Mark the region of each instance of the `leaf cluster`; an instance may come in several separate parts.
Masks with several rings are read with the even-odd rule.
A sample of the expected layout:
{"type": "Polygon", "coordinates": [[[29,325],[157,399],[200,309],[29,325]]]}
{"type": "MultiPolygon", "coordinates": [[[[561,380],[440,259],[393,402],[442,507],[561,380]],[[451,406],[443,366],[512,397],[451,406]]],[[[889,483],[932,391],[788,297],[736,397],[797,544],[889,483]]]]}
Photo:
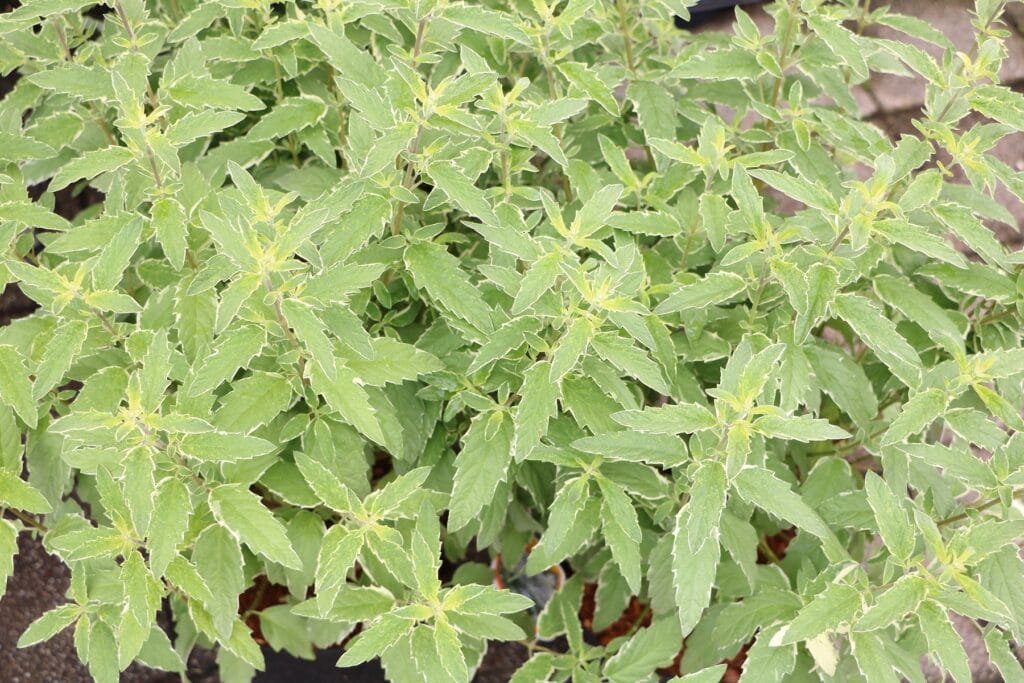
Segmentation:
{"type": "Polygon", "coordinates": [[[971,676],[951,613],[983,622],[988,655],[1009,681],[1022,676],[1008,643],[1024,638],[1021,493],[1024,489],[1024,257],[996,240],[989,226],[1014,221],[995,191],[1024,198],[1024,175],[991,153],[1000,139],[1024,131],[1024,95],[998,83],[1005,56],[1004,0],[976,0],[974,45],[965,53],[924,21],[853,0],[780,0],[767,8],[774,24],[762,28],[738,8],[732,34],[678,30],[688,0],[550,1],[338,0],[29,0],[0,18],[0,70],[20,75],[0,105],[0,285],[16,284],[40,308],[0,331],[0,596],[21,534],[34,534],[72,569],[68,602],[41,616],[20,639],[25,647],[73,627],[76,650],[96,681],[111,682],[133,661],[180,674],[194,646],[216,647],[222,679],[247,682],[264,664],[252,623],[269,646],[302,657],[344,640],[343,667],[379,657],[391,681],[468,682],[491,641],[521,641],[532,654],[513,681],[650,681],[674,662],[686,683],[719,681],[726,661],[744,652],[743,681],[924,681],[918,661],[927,654],[960,683],[971,676]],[[913,132],[895,140],[861,117],[853,92],[877,73],[924,79],[927,99],[913,132]],[[651,618],[597,646],[578,616],[586,594],[593,596],[591,634],[607,629],[634,599],[651,618]],[[570,576],[547,603],[535,605],[522,587],[557,564],[570,576]],[[280,585],[280,602],[239,606],[240,594],[280,585]],[[101,199],[72,216],[59,207],[86,188],[101,199]],[[162,604],[174,615],[174,640],[156,623],[162,604]]]}

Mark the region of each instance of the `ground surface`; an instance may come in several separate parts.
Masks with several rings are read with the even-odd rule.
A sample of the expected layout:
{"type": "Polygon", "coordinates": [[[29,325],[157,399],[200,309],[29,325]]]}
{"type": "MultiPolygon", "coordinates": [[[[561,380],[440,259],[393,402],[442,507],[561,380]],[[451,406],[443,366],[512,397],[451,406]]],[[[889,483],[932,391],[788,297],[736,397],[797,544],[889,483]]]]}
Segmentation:
{"type": "MultiPolygon", "coordinates": [[[[0,606],[0,683],[87,683],[89,678],[74,654],[70,632],[65,632],[50,642],[18,651],[13,647],[24,628],[41,613],[62,602],[68,579],[67,569],[57,560],[45,554],[38,543],[22,534],[14,572],[0,606]]],[[[880,75],[857,94],[865,117],[895,137],[913,130],[910,121],[918,115],[923,99],[923,83],[912,79],[880,75]]],[[[377,667],[347,672],[333,668],[338,651],[325,651],[314,664],[301,663],[299,668],[288,658],[268,653],[268,670],[257,678],[257,682],[300,681],[314,683],[320,681],[374,683],[384,680],[377,667]]],[[[889,0],[895,11],[918,17],[945,33],[957,46],[966,49],[973,37],[967,11],[974,5],[970,0],[889,0]]],[[[1024,88],[1024,4],[1010,4],[1007,19],[1013,31],[1008,43],[1010,57],[1001,74],[1005,82],[1017,88],[1024,88]]],[[[506,680],[522,659],[517,645],[493,647],[476,678],[477,683],[499,683],[506,680]]],[[[1001,681],[988,662],[977,627],[967,620],[957,623],[971,656],[975,683],[1001,681]]],[[[1024,244],[1021,229],[1024,225],[1024,205],[1001,189],[999,196],[1017,219],[1017,225],[992,225],[1002,241],[1013,249],[1024,244]]],[[[1024,170],[1024,134],[1004,138],[993,153],[1016,170],[1024,170]]],[[[0,295],[0,325],[31,311],[29,303],[10,289],[0,295]]],[[[190,664],[190,674],[195,682],[214,683],[218,680],[210,656],[198,656],[190,664]]],[[[162,683],[179,679],[135,666],[122,676],[122,682],[162,683]]],[[[698,30],[727,30],[732,21],[731,10],[702,23],[698,30]]],[[[746,8],[765,32],[771,29],[771,18],[758,7],[746,8]]],[[[933,667],[929,671],[930,681],[942,680],[933,667]]],[[[884,37],[905,40],[901,33],[884,37]]]]}

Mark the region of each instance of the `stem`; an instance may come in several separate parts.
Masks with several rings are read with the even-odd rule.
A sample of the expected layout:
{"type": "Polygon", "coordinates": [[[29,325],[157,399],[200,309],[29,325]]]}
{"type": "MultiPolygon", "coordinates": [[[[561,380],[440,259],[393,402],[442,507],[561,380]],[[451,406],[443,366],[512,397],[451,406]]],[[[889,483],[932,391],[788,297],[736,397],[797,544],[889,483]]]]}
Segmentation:
{"type": "Polygon", "coordinates": [[[141,130],[144,144],[144,152],[150,167],[154,180],[154,182],[158,190],[162,190],[163,187],[161,175],[158,168],[155,157],[151,147],[145,137],[145,129],[141,130]]]}
{"type": "MultiPolygon", "coordinates": [[[[423,124],[418,125],[416,136],[406,151],[407,157],[405,171],[403,179],[403,187],[408,190],[411,190],[414,183],[416,173],[412,158],[418,153],[423,131],[423,124]]],[[[395,236],[399,235],[401,231],[401,225],[404,215],[405,203],[400,201],[391,224],[391,234],[395,236]]]]}
{"type": "Polygon", "coordinates": [[[416,67],[416,63],[421,52],[423,42],[428,25],[429,15],[422,17],[418,24],[411,61],[414,69],[416,67]]]}
{"type": "Polygon", "coordinates": [[[280,297],[275,289],[269,277],[265,276],[263,282],[265,288],[273,297],[273,307],[276,315],[277,321],[282,330],[294,349],[298,352],[299,376],[303,384],[308,384],[305,369],[306,363],[301,344],[289,326],[280,303],[280,297]]]}
{"type": "Polygon", "coordinates": [[[634,79],[637,77],[632,41],[627,20],[627,11],[625,5],[625,0],[616,0],[616,4],[619,16],[620,28],[624,43],[627,68],[634,79]]]}
{"type": "Polygon", "coordinates": [[[865,26],[866,28],[866,19],[870,11],[872,0],[864,0],[864,3],[861,9],[861,14],[857,22],[857,34],[862,36],[865,26]]]}
{"type": "Polygon", "coordinates": [[[772,563],[776,564],[780,563],[780,559],[767,543],[766,539],[763,536],[758,538],[758,545],[761,550],[769,559],[772,563]]]}
{"type": "Polygon", "coordinates": [[[747,326],[751,327],[755,318],[760,304],[767,281],[768,269],[768,265],[766,262],[762,267],[762,271],[758,282],[758,286],[752,301],[752,306],[748,314],[747,326]]]}
{"type": "Polygon", "coordinates": [[[781,76],[776,79],[772,94],[772,106],[777,107],[785,77],[784,71],[788,66],[787,62],[790,51],[791,52],[794,29],[797,23],[795,15],[795,5],[792,1],[787,4],[787,10],[790,15],[790,20],[783,43],[780,47],[778,55],[778,60],[781,76]]]}
{"type": "MultiPolygon", "coordinates": [[[[73,62],[73,56],[62,25],[57,21],[56,17],[51,16],[50,21],[54,28],[64,53],[64,57],[67,62],[73,62]]],[[[89,101],[87,104],[94,118],[110,144],[116,146],[118,142],[107,124],[106,120],[101,117],[93,102],[89,101]]]]}
{"type": "MultiPolygon", "coordinates": [[[[620,29],[624,44],[627,68],[631,76],[632,80],[639,80],[634,53],[634,48],[631,34],[627,19],[627,10],[625,0],[616,0],[616,4],[619,17],[620,29]]],[[[645,142],[643,148],[649,164],[654,168],[655,160],[651,146],[645,142]]],[[[641,200],[641,195],[639,189],[637,191],[637,199],[638,209],[640,208],[641,200]]]]}
{"type": "Polygon", "coordinates": [[[121,336],[113,325],[113,324],[102,311],[96,308],[91,308],[92,312],[97,316],[105,328],[112,336],[116,340],[120,340],[121,336]]]}
{"type": "Polygon", "coordinates": [[[248,617],[258,612],[258,606],[265,594],[266,590],[269,585],[269,579],[260,583],[255,594],[252,599],[251,606],[247,611],[240,616],[243,621],[248,617]]]}
{"type": "MultiPolygon", "coordinates": [[[[967,506],[963,512],[941,520],[937,522],[937,526],[943,526],[967,519],[973,512],[981,512],[1001,503],[1001,499],[997,497],[982,502],[967,506]]],[[[1024,488],[1020,488],[1013,491],[1013,498],[1020,498],[1024,497],[1024,488]]]]}
{"type": "MultiPolygon", "coordinates": [[[[987,19],[981,31],[982,33],[986,32],[990,28],[992,23],[1001,15],[1006,3],[1001,1],[995,8],[992,13],[987,19]]],[[[937,121],[941,121],[960,97],[951,97],[937,117],[930,120],[937,121]]],[[[977,54],[979,47],[979,43],[976,39],[968,53],[968,61],[973,61],[977,54]]],[[[956,75],[960,75],[965,62],[961,62],[956,75]]],[[[961,94],[958,91],[957,95],[961,94]]]]}
{"type": "Polygon", "coordinates": [[[991,323],[1012,315],[1016,312],[1010,308],[997,314],[990,314],[985,316],[978,321],[979,326],[991,323]]]}
{"type": "Polygon", "coordinates": [[[43,533],[47,533],[49,529],[46,525],[32,517],[16,509],[8,508],[4,510],[10,513],[28,526],[43,533]]]}
{"type": "Polygon", "coordinates": [[[539,651],[555,655],[563,655],[565,653],[537,643],[536,641],[524,640],[516,641],[528,650],[531,654],[536,651],[539,651]]]}
{"type": "MultiPolygon", "coordinates": [[[[560,99],[560,95],[554,75],[554,70],[550,58],[550,50],[549,29],[546,29],[542,39],[542,61],[547,79],[549,96],[553,99],[560,99]]],[[[561,185],[565,202],[570,204],[573,200],[573,193],[564,168],[560,174],[561,185]]],[[[553,132],[557,139],[560,147],[564,147],[563,127],[562,123],[558,123],[553,126],[553,132]]]]}
{"type": "Polygon", "coordinates": [[[849,226],[845,226],[836,237],[829,247],[828,252],[830,254],[834,253],[835,251],[845,238],[849,234],[850,230],[849,226]]]}
{"type": "Polygon", "coordinates": [[[863,440],[856,440],[843,444],[837,446],[827,450],[815,453],[808,454],[807,458],[816,458],[834,455],[846,452],[856,448],[887,431],[887,427],[876,431],[868,435],[863,440]]]}
{"type": "MultiPolygon", "coordinates": [[[[132,52],[138,53],[139,49],[137,44],[136,35],[127,17],[120,0],[114,0],[115,9],[130,41],[132,52]]],[[[147,76],[146,83],[147,98],[151,108],[155,111],[158,107],[158,101],[147,76]]]]}
{"type": "MultiPolygon", "coordinates": [[[[424,121],[418,125],[414,139],[406,151],[406,166],[402,184],[405,189],[411,190],[415,177],[415,168],[413,164],[412,157],[418,153],[424,126],[424,121]]],[[[415,71],[429,23],[429,14],[421,19],[418,24],[412,53],[410,58],[411,66],[415,71]]],[[[404,216],[405,204],[400,202],[392,221],[391,228],[391,234],[396,237],[401,231],[401,224],[404,216]]]]}

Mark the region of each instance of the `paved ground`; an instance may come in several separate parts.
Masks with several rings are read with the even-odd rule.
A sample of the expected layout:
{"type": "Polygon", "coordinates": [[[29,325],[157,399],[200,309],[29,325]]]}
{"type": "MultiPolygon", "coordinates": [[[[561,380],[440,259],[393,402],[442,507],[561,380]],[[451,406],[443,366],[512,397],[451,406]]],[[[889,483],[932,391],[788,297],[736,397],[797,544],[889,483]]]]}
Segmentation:
{"type": "MultiPolygon", "coordinates": [[[[88,677],[74,655],[70,635],[66,633],[51,642],[23,651],[13,649],[17,637],[36,616],[62,601],[67,584],[67,572],[60,562],[46,555],[37,544],[23,535],[20,542],[23,552],[16,558],[15,573],[0,604],[0,683],[88,682],[88,677]]],[[[923,101],[924,84],[917,80],[880,74],[856,94],[864,116],[894,137],[913,131],[910,121],[918,114],[923,101]]],[[[945,34],[961,49],[966,49],[973,37],[967,11],[974,5],[970,0],[889,0],[896,11],[922,19],[945,34]]],[[[1004,81],[1018,88],[1024,86],[1024,4],[1010,4],[1007,22],[1013,32],[1008,42],[1009,56],[1001,74],[1004,81]]],[[[976,683],[1001,680],[988,663],[976,626],[963,619],[958,625],[971,654],[976,683]]],[[[1001,187],[998,195],[1017,220],[1017,225],[996,224],[992,226],[1004,243],[1019,248],[1023,242],[1021,228],[1024,224],[1024,206],[1001,187]]],[[[1024,135],[1015,135],[1001,141],[993,153],[1016,170],[1024,170],[1024,135]]],[[[273,658],[263,681],[289,680],[297,677],[280,658],[273,658]]],[[[134,667],[121,680],[154,683],[173,679],[134,667]]],[[[732,11],[727,11],[701,25],[701,30],[727,30],[732,21],[732,11]]],[[[330,667],[327,655],[317,673],[326,677],[322,679],[311,676],[308,680],[342,680],[342,673],[330,667]]],[[[753,18],[767,32],[773,20],[759,7],[747,7],[753,18]]],[[[379,679],[379,675],[364,672],[352,679],[368,683],[379,679]]],[[[902,40],[908,38],[895,32],[881,31],[876,35],[902,40]]],[[[211,680],[204,661],[196,679],[211,680]]],[[[933,666],[928,672],[931,681],[941,680],[933,666]]],[[[501,660],[501,652],[490,654],[489,660],[501,660]]],[[[485,683],[505,679],[488,675],[485,683]]],[[[934,47],[919,45],[935,54],[934,47]]],[[[504,668],[492,662],[493,669],[504,668]]]]}

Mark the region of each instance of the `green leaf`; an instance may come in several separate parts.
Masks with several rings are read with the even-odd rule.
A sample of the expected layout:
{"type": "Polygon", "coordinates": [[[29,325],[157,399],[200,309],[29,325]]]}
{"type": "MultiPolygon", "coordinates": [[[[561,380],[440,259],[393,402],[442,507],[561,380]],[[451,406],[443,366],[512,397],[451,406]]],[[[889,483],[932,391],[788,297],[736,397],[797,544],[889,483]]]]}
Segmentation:
{"type": "Polygon", "coordinates": [[[266,341],[266,333],[262,329],[255,326],[245,325],[230,330],[218,338],[212,354],[199,365],[192,378],[186,385],[188,396],[197,396],[215,389],[222,383],[231,379],[242,368],[247,366],[254,356],[260,353],[266,341]]]}
{"type": "Polygon", "coordinates": [[[281,302],[281,309],[288,324],[307,351],[309,357],[317,366],[326,378],[331,381],[335,380],[337,373],[333,345],[326,333],[326,326],[319,318],[312,307],[300,300],[288,298],[281,302]]]}
{"type": "Polygon", "coordinates": [[[748,502],[781,519],[788,521],[799,529],[815,536],[822,540],[826,554],[835,561],[844,558],[848,555],[832,531],[812,508],[784,482],[776,477],[771,471],[756,467],[746,467],[739,472],[733,481],[736,492],[748,502]]]}
{"type": "Polygon", "coordinates": [[[804,349],[815,375],[818,379],[824,392],[828,394],[843,411],[862,429],[869,429],[871,422],[878,413],[878,401],[873,388],[862,367],[846,354],[823,345],[811,345],[804,349]]]}
{"type": "Polygon", "coordinates": [[[806,274],[807,286],[807,306],[805,311],[799,311],[794,327],[794,341],[802,343],[811,330],[826,313],[828,305],[832,300],[836,292],[838,275],[834,268],[821,264],[814,264],[806,274]]]}
{"type": "Polygon", "coordinates": [[[897,331],[896,326],[869,300],[858,295],[844,294],[836,297],[832,304],[837,314],[852,327],[861,338],[905,385],[915,389],[921,381],[921,362],[913,348],[897,331]]]}
{"type": "Polygon", "coordinates": [[[684,509],[686,513],[687,537],[690,544],[690,551],[695,554],[699,552],[703,545],[708,541],[717,544],[720,534],[720,520],[725,507],[729,484],[725,469],[722,464],[715,461],[706,461],[701,464],[693,478],[689,494],[690,498],[684,509]]]}
{"type": "Polygon", "coordinates": [[[478,289],[472,285],[462,270],[459,260],[450,254],[440,245],[428,242],[420,242],[410,245],[405,252],[405,261],[418,287],[420,287],[457,317],[472,325],[482,332],[490,332],[492,328],[490,307],[484,302],[478,289]]]}
{"type": "Polygon", "coordinates": [[[916,610],[917,619],[931,652],[935,654],[943,669],[947,671],[957,683],[969,683],[972,678],[967,655],[963,647],[962,640],[954,628],[943,608],[932,600],[925,600],[916,610]]]}
{"type": "Polygon", "coordinates": [[[610,114],[617,117],[620,112],[618,104],[610,89],[598,76],[595,72],[584,63],[576,62],[562,62],[558,64],[558,69],[574,88],[584,95],[596,102],[610,114]]]}
{"type": "Polygon", "coordinates": [[[844,430],[831,424],[826,420],[813,418],[808,416],[793,416],[773,415],[769,414],[756,419],[753,423],[753,429],[771,438],[777,438],[808,443],[808,442],[834,440],[850,438],[850,434],[844,430]]]}
{"type": "Polygon", "coordinates": [[[1005,267],[1006,259],[1006,252],[991,230],[983,225],[980,219],[976,218],[971,210],[954,204],[941,204],[932,208],[933,212],[939,219],[952,233],[972,250],[983,257],[985,261],[994,265],[1005,267]]]}
{"type": "Polygon", "coordinates": [[[281,375],[259,372],[233,382],[231,392],[220,399],[220,406],[214,416],[213,425],[217,430],[238,433],[249,433],[261,426],[270,422],[289,407],[294,398],[288,380],[281,375]]]}
{"type": "Polygon", "coordinates": [[[685,442],[675,436],[660,434],[653,434],[642,439],[638,439],[628,431],[623,431],[580,438],[572,443],[572,447],[583,452],[602,456],[614,460],[633,462],[648,462],[669,467],[677,466],[686,460],[687,454],[685,442]]]}
{"type": "Polygon", "coordinates": [[[997,486],[999,482],[989,464],[979,458],[969,450],[948,448],[940,444],[931,444],[915,443],[898,446],[899,450],[914,459],[931,467],[942,467],[945,476],[959,479],[974,486],[997,486]]]}
{"type": "Polygon", "coordinates": [[[727,664],[721,664],[703,669],[700,671],[672,678],[669,683],[717,683],[723,678],[728,668],[727,664]]]}
{"type": "Polygon", "coordinates": [[[177,478],[167,478],[158,485],[153,507],[153,518],[159,521],[159,531],[152,531],[147,540],[149,555],[149,565],[156,577],[163,575],[167,567],[178,553],[178,548],[185,537],[192,508],[187,488],[177,478]]]}
{"type": "Polygon", "coordinates": [[[483,507],[491,502],[499,483],[507,479],[511,457],[512,423],[501,411],[489,414],[483,413],[474,420],[462,441],[462,449],[455,461],[455,471],[451,500],[449,504],[448,528],[452,531],[460,530],[478,516],[483,507]]]}
{"type": "MultiPolygon", "coordinates": [[[[337,606],[339,596],[350,588],[345,588],[348,575],[364,545],[364,535],[360,530],[352,531],[340,524],[330,527],[324,536],[319,550],[315,580],[319,611],[322,616],[326,616],[337,606]]],[[[340,609],[345,609],[343,604],[340,609]]]]}
{"type": "Polygon", "coordinates": [[[402,638],[406,637],[413,628],[415,621],[394,615],[388,614],[362,632],[356,640],[351,643],[336,664],[341,667],[355,666],[383,654],[402,638]]]}
{"type": "Polygon", "coordinates": [[[716,541],[708,540],[702,544],[697,552],[690,551],[693,545],[688,536],[688,513],[685,507],[680,509],[676,517],[672,545],[672,574],[681,635],[685,637],[691,633],[700,620],[705,609],[709,606],[720,555],[720,547],[716,541]]]}
{"type": "Polygon", "coordinates": [[[369,396],[362,385],[362,380],[353,372],[345,366],[337,366],[336,377],[332,382],[316,365],[310,371],[312,387],[322,394],[330,408],[338,412],[344,422],[351,425],[367,438],[377,443],[384,443],[385,439],[380,418],[376,409],[371,406],[369,396]]]}
{"type": "Polygon", "coordinates": [[[742,277],[728,272],[715,272],[707,275],[702,279],[694,283],[675,287],[674,291],[656,307],[655,313],[660,315],[691,309],[700,309],[727,302],[745,290],[746,284],[742,277]]]}
{"type": "Polygon", "coordinates": [[[605,540],[611,550],[612,556],[633,593],[639,595],[641,588],[641,555],[640,550],[641,532],[636,511],[629,497],[621,487],[604,478],[597,479],[602,494],[601,517],[605,540]]]}
{"type": "Polygon", "coordinates": [[[837,630],[842,624],[850,622],[861,605],[861,594],[854,588],[845,584],[833,583],[815,597],[802,609],[777,638],[777,643],[783,645],[811,640],[823,633],[837,630]]]}
{"type": "Polygon", "coordinates": [[[466,655],[462,648],[458,633],[450,624],[444,621],[437,621],[434,626],[434,636],[435,646],[444,668],[454,681],[462,681],[469,679],[469,673],[466,661],[466,655]]]}
{"type": "Polygon", "coordinates": [[[61,605],[47,612],[31,623],[20,637],[17,643],[17,648],[25,648],[48,640],[78,620],[82,613],[82,609],[79,605],[70,603],[61,605]]]}
{"type": "Polygon", "coordinates": [[[143,227],[141,220],[131,220],[124,225],[113,236],[103,248],[98,259],[93,266],[91,274],[94,288],[98,290],[113,290],[122,279],[134,253],[139,246],[143,227]]]}
{"type": "Polygon", "coordinates": [[[8,221],[20,223],[28,226],[44,228],[57,231],[64,231],[69,229],[70,225],[68,221],[39,204],[31,202],[7,201],[0,203],[0,221],[8,221]]]}
{"type": "Polygon", "coordinates": [[[18,551],[18,546],[17,542],[18,530],[9,522],[5,520],[0,520],[0,595],[5,594],[7,586],[8,580],[13,574],[14,570],[14,557],[18,551]]]}
{"type": "Polygon", "coordinates": [[[478,5],[453,5],[445,6],[443,13],[444,18],[459,26],[473,30],[484,34],[515,41],[524,45],[529,44],[530,38],[508,13],[494,10],[478,5]]]}
{"type": "Polygon", "coordinates": [[[892,624],[897,622],[908,613],[913,613],[927,596],[928,586],[925,580],[917,575],[909,574],[900,578],[893,586],[877,597],[875,601],[854,624],[854,631],[871,631],[885,628],[892,624]]]}
{"type": "Polygon", "coordinates": [[[578,239],[588,237],[600,229],[606,224],[621,196],[623,189],[621,185],[612,184],[604,186],[595,192],[581,207],[574,218],[570,230],[571,234],[578,239]]]}
{"type": "Polygon", "coordinates": [[[907,563],[915,550],[915,533],[911,522],[897,497],[883,480],[871,471],[865,476],[865,488],[868,502],[871,507],[882,538],[890,552],[903,563],[907,563]]]}
{"type": "Polygon", "coordinates": [[[594,333],[593,323],[587,318],[580,317],[574,319],[569,327],[559,341],[555,349],[550,367],[549,378],[552,383],[557,383],[576,367],[581,356],[586,352],[594,333]]]}
{"type": "Polygon", "coordinates": [[[682,229],[677,220],[670,214],[662,212],[635,211],[630,213],[614,214],[608,218],[607,224],[634,234],[660,236],[673,236],[679,234],[682,229]]]}
{"type": "Polygon", "coordinates": [[[586,477],[576,477],[565,482],[555,495],[554,499],[548,510],[547,527],[542,536],[540,541],[532,550],[528,558],[526,570],[529,575],[540,573],[563,559],[593,535],[599,520],[600,507],[596,500],[588,501],[589,481],[586,477]]]}
{"type": "Polygon", "coordinates": [[[179,104],[200,110],[209,109],[224,109],[248,111],[255,111],[265,108],[263,101],[258,97],[248,92],[244,86],[232,83],[227,80],[221,80],[193,75],[188,75],[167,86],[167,93],[170,99],[179,104]]]}
{"type": "Polygon", "coordinates": [[[754,55],[747,50],[735,49],[720,49],[713,51],[705,51],[688,59],[672,71],[671,75],[678,78],[686,78],[705,79],[710,81],[729,80],[745,80],[758,78],[764,74],[764,69],[757,61],[754,55]]]}
{"type": "Polygon", "coordinates": [[[880,275],[874,278],[874,288],[885,303],[922,327],[931,338],[951,353],[964,352],[963,332],[951,316],[949,311],[940,307],[932,298],[919,292],[910,281],[885,275],[880,275]]]}
{"type": "Polygon", "coordinates": [[[327,107],[322,100],[311,96],[290,97],[280,101],[273,109],[262,117],[246,134],[246,138],[250,140],[266,140],[285,137],[290,134],[302,130],[319,122],[327,111],[327,107]]]}
{"type": "Polygon", "coordinates": [[[276,446],[272,443],[258,437],[218,432],[206,432],[204,433],[188,434],[181,439],[179,447],[185,455],[207,462],[235,462],[259,457],[275,450],[276,446]]]}
{"type": "Polygon", "coordinates": [[[861,671],[868,680],[884,683],[888,681],[896,683],[902,679],[896,674],[897,670],[885,648],[884,643],[875,635],[871,633],[853,633],[850,637],[853,654],[861,671]]]}
{"type": "Polygon", "coordinates": [[[718,425],[717,418],[706,408],[696,404],[678,404],[635,410],[628,410],[613,414],[612,419],[631,430],[653,434],[689,434],[714,428],[718,425]]]}
{"type": "Polygon", "coordinates": [[[1021,94],[1006,87],[994,84],[987,84],[974,87],[968,97],[968,101],[973,109],[990,118],[1013,127],[1019,130],[1024,130],[1024,98],[1021,94]]]}
{"type": "Polygon", "coordinates": [[[33,388],[27,371],[17,350],[13,346],[0,345],[0,401],[11,407],[29,428],[35,429],[37,422],[37,408],[33,398],[33,388]]]}
{"type": "Polygon", "coordinates": [[[895,243],[945,263],[954,268],[967,266],[964,258],[941,237],[933,234],[924,228],[903,220],[893,219],[875,221],[872,227],[875,232],[883,235],[890,240],[895,243]]]}
{"type": "Polygon", "coordinates": [[[786,175],[775,171],[764,169],[753,169],[748,173],[753,177],[759,179],[786,195],[804,204],[808,207],[830,214],[838,212],[839,206],[832,194],[818,184],[803,177],[786,175]]]}
{"type": "Polygon", "coordinates": [[[602,358],[625,374],[638,379],[645,385],[662,394],[667,394],[672,391],[664,378],[658,364],[651,360],[645,352],[637,348],[632,341],[615,334],[600,334],[593,337],[591,341],[591,347],[602,358]]]}
{"type": "MultiPolygon", "coordinates": [[[[677,125],[676,112],[676,103],[670,92],[661,86],[655,81],[631,80],[628,85],[627,96],[632,102],[637,113],[640,126],[648,142],[656,138],[674,140],[677,125]]],[[[658,168],[662,169],[662,164],[658,163],[658,168]]]]}
{"type": "Polygon", "coordinates": [[[210,493],[210,508],[217,520],[250,548],[270,560],[292,569],[300,569],[303,564],[291,546],[284,527],[262,503],[259,497],[252,493],[244,486],[236,484],[226,484],[214,488],[210,493]]]}
{"type": "Polygon", "coordinates": [[[1005,681],[1016,683],[1024,679],[1024,668],[1012,651],[1010,644],[998,629],[994,628],[985,633],[985,644],[990,660],[994,664],[1005,681]]]}
{"type": "Polygon", "coordinates": [[[52,507],[43,494],[23,480],[15,473],[9,470],[0,469],[0,506],[9,507],[28,512],[43,514],[51,512],[52,507]]]}
{"type": "Polygon", "coordinates": [[[551,252],[534,261],[526,272],[521,281],[511,309],[512,315],[518,315],[530,309],[546,292],[550,291],[553,282],[557,279],[560,269],[561,255],[556,252],[551,252]]]}
{"type": "Polygon", "coordinates": [[[500,222],[493,209],[483,192],[474,185],[471,179],[465,176],[453,162],[435,162],[427,166],[427,171],[434,183],[458,208],[490,225],[499,225],[500,222]]]}
{"type": "Polygon", "coordinates": [[[88,333],[88,326],[80,321],[71,321],[60,327],[48,341],[43,354],[36,368],[32,396],[33,401],[39,401],[52,389],[61,383],[74,361],[80,353],[88,333]]]}
{"type": "MultiPolygon", "coordinates": [[[[0,132],[0,158],[5,160],[18,162],[22,161],[52,158],[57,153],[52,147],[31,137],[19,135],[7,132],[0,132]]],[[[29,211],[36,209],[50,213],[46,208],[30,202],[17,202],[12,204],[16,207],[29,211]]],[[[0,216],[7,204],[0,205],[0,216]]],[[[17,220],[15,219],[3,218],[6,220],[17,220]]],[[[56,214],[51,214],[57,218],[56,214]]]]}
{"type": "MultiPolygon", "coordinates": [[[[196,540],[193,551],[196,572],[199,583],[189,594],[203,593],[206,598],[203,603],[210,613],[216,634],[223,639],[231,636],[238,612],[238,595],[244,590],[245,582],[243,574],[244,562],[242,553],[237,541],[227,529],[215,524],[208,527],[196,540]]],[[[168,566],[170,579],[181,586],[182,579],[188,577],[189,563],[180,557],[168,566]]]]}
{"type": "Polygon", "coordinates": [[[524,373],[524,380],[519,392],[520,398],[513,417],[512,453],[517,462],[523,461],[538,444],[547,432],[550,420],[557,415],[558,384],[549,381],[551,365],[547,362],[537,362],[524,373]]]}
{"type": "MultiPolygon", "coordinates": [[[[325,505],[339,512],[353,512],[355,508],[354,501],[355,497],[350,489],[329,469],[322,463],[303,453],[295,453],[295,462],[306,481],[317,496],[325,505]]],[[[320,421],[314,428],[314,433],[319,433],[317,441],[323,440],[328,441],[330,436],[328,428],[320,421]]]]}
{"type": "Polygon", "coordinates": [[[856,79],[865,80],[869,77],[868,67],[864,57],[865,48],[860,44],[860,37],[848,30],[840,24],[812,14],[807,19],[808,25],[818,37],[822,39],[840,62],[851,68],[856,79]]]}
{"type": "Polygon", "coordinates": [[[306,23],[312,40],[324,53],[330,65],[348,79],[372,88],[384,81],[384,70],[372,59],[371,55],[355,46],[345,35],[343,31],[333,30],[310,21],[306,23]]]}
{"type": "Polygon", "coordinates": [[[907,212],[931,205],[937,200],[942,189],[943,179],[940,171],[933,169],[918,174],[904,192],[899,200],[900,208],[907,212]]]}
{"type": "Polygon", "coordinates": [[[682,642],[678,620],[671,618],[663,618],[654,621],[650,626],[640,629],[604,664],[603,675],[612,683],[635,683],[652,674],[656,669],[669,665],[681,648],[682,642]]]}
{"type": "Polygon", "coordinates": [[[410,344],[406,344],[387,337],[372,339],[372,360],[358,355],[351,355],[346,360],[346,366],[359,377],[362,382],[374,386],[383,386],[387,384],[400,384],[406,380],[412,380],[422,375],[443,371],[446,367],[437,357],[410,344]]]}
{"type": "Polygon", "coordinates": [[[950,397],[946,392],[936,388],[932,388],[915,394],[903,405],[899,414],[891,423],[881,442],[883,446],[897,443],[905,440],[909,436],[916,435],[944,413],[950,397]]]}
{"type": "Polygon", "coordinates": [[[101,174],[114,171],[124,166],[134,159],[134,155],[131,150],[123,147],[110,146],[88,152],[64,165],[52,179],[49,185],[50,192],[56,192],[81,179],[91,179],[101,174]]]}
{"type": "Polygon", "coordinates": [[[167,140],[172,146],[183,146],[201,138],[216,134],[240,122],[245,118],[244,114],[233,111],[220,111],[211,109],[187,113],[179,119],[170,124],[165,132],[167,140]]]}
{"type": "Polygon", "coordinates": [[[180,270],[184,266],[187,247],[188,228],[184,210],[180,203],[172,198],[162,198],[154,202],[151,209],[152,225],[164,252],[176,270],[180,270]]]}
{"type": "Polygon", "coordinates": [[[797,657],[797,645],[775,646],[771,644],[776,630],[765,630],[759,634],[754,644],[747,652],[747,658],[743,665],[743,676],[753,675],[759,680],[763,680],[767,683],[780,683],[788,678],[795,668],[797,657]]]}

